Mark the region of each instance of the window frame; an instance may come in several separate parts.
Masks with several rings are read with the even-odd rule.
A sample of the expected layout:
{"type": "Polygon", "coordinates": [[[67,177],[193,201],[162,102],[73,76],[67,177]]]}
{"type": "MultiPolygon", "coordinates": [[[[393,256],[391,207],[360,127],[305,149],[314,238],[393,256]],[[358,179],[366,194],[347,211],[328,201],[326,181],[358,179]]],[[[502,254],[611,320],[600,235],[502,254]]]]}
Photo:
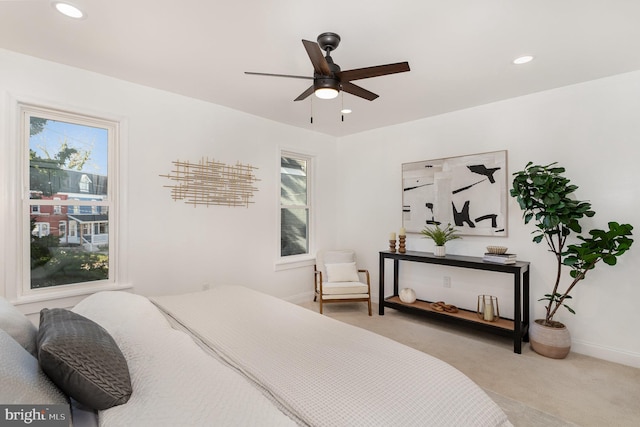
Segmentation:
{"type": "MultiPolygon", "coordinates": [[[[4,296],[27,313],[37,313],[43,305],[60,304],[70,307],[86,295],[105,290],[124,290],[133,288],[128,282],[128,237],[127,222],[121,213],[126,210],[128,203],[127,179],[128,167],[127,139],[128,121],[125,117],[75,106],[62,105],[28,96],[7,94],[7,114],[0,118],[0,125],[5,119],[6,131],[3,135],[6,143],[3,150],[6,154],[0,163],[4,163],[4,171],[0,171],[0,201],[4,205],[0,209],[0,227],[4,229],[5,238],[4,245],[0,245],[0,268],[6,272],[0,278],[0,284],[4,289],[4,296]],[[30,226],[30,212],[25,210],[29,205],[25,200],[29,198],[29,179],[25,180],[29,169],[28,137],[22,138],[25,133],[24,112],[26,108],[36,115],[47,114],[46,118],[57,120],[78,122],[77,117],[88,118],[90,127],[107,123],[113,126],[112,136],[114,140],[110,147],[108,159],[111,193],[109,217],[111,235],[109,246],[110,267],[109,280],[63,285],[30,290],[30,245],[26,236],[30,226]]],[[[59,205],[60,200],[39,201],[40,205],[59,205]]]]}
{"type": "MultiPolygon", "coordinates": [[[[118,123],[114,121],[90,116],[84,114],[65,112],[54,109],[24,104],[19,104],[19,112],[21,123],[20,139],[21,143],[22,170],[23,194],[27,195],[31,191],[29,154],[30,148],[30,118],[35,117],[83,126],[88,126],[107,130],[107,178],[111,182],[112,174],[117,180],[111,163],[115,161],[114,154],[114,148],[118,143],[118,123]]],[[[107,284],[112,286],[115,282],[115,276],[113,271],[117,269],[117,259],[115,255],[115,245],[114,236],[109,235],[109,248],[108,253],[109,267],[108,278],[89,282],[71,283],[42,288],[31,288],[30,245],[27,238],[23,238],[22,278],[23,276],[21,295],[34,295],[52,292],[52,288],[59,289],[69,288],[80,289],[87,289],[107,284]]],[[[24,226],[30,228],[30,216],[26,213],[31,211],[31,206],[37,203],[41,206],[51,206],[51,210],[58,206],[88,206],[92,208],[97,207],[106,207],[108,211],[117,210],[117,201],[115,197],[115,191],[110,184],[107,188],[106,199],[89,201],[69,199],[63,200],[46,200],[23,197],[22,201],[23,207],[21,215],[24,226]]],[[[79,193],[83,193],[82,184],[79,193]]]]}
{"type": "Polygon", "coordinates": [[[278,154],[277,173],[278,177],[277,196],[277,244],[276,271],[280,270],[312,265],[315,259],[315,221],[314,203],[315,197],[315,181],[316,155],[295,150],[280,148],[278,154]],[[301,207],[301,205],[281,205],[281,188],[282,184],[281,167],[283,156],[306,161],[307,170],[306,173],[306,203],[305,207],[308,213],[307,228],[307,252],[303,254],[299,254],[282,256],[281,251],[282,227],[281,221],[282,215],[282,209],[290,207],[301,207]]]}

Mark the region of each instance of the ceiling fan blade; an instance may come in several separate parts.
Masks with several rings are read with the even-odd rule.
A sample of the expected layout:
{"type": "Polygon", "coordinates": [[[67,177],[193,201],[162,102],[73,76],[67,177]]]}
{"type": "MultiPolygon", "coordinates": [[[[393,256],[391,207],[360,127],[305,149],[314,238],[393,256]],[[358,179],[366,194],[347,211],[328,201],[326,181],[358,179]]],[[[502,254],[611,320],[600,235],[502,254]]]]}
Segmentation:
{"type": "Polygon", "coordinates": [[[343,91],[370,101],[372,101],[380,96],[363,88],[352,83],[348,82],[341,82],[342,89],[343,91]]]}
{"type": "Polygon", "coordinates": [[[313,80],[313,77],[303,76],[290,75],[276,74],[269,73],[249,72],[245,72],[245,74],[250,75],[269,76],[276,77],[293,78],[304,79],[308,79],[313,80]]]}
{"type": "Polygon", "coordinates": [[[313,93],[314,93],[314,89],[313,85],[312,85],[295,99],[293,100],[296,101],[300,101],[305,99],[313,93]]]}
{"type": "Polygon", "coordinates": [[[318,44],[314,42],[306,40],[301,40],[314,67],[315,73],[327,76],[331,76],[332,74],[328,64],[318,44]]]}
{"type": "Polygon", "coordinates": [[[408,62],[397,63],[377,66],[363,68],[336,72],[336,76],[343,82],[368,78],[398,73],[410,71],[408,62]]]}

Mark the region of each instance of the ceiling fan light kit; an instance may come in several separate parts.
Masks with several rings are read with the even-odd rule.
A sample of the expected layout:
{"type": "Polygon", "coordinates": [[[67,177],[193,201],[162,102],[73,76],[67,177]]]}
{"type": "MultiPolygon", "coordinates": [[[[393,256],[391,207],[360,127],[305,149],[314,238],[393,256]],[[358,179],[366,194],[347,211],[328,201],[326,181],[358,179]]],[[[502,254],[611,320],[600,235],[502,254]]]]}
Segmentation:
{"type": "Polygon", "coordinates": [[[335,79],[323,78],[314,79],[313,87],[316,97],[323,99],[333,99],[337,97],[339,92],[339,83],[335,79]]]}
{"type": "Polygon", "coordinates": [[[333,99],[337,97],[338,95],[338,90],[331,88],[319,88],[314,91],[316,97],[317,97],[321,99],[333,99]]]}
{"type": "Polygon", "coordinates": [[[301,40],[306,50],[314,69],[313,77],[266,73],[250,72],[244,74],[278,77],[310,79],[314,83],[293,101],[303,100],[312,94],[321,99],[335,99],[341,91],[372,101],[378,97],[378,95],[352,83],[351,81],[410,71],[408,62],[404,62],[342,71],[339,65],[335,64],[330,53],[337,48],[341,40],[338,34],[330,32],[326,32],[319,35],[316,42],[301,40]],[[327,53],[324,57],[322,53],[323,49],[327,53]]]}

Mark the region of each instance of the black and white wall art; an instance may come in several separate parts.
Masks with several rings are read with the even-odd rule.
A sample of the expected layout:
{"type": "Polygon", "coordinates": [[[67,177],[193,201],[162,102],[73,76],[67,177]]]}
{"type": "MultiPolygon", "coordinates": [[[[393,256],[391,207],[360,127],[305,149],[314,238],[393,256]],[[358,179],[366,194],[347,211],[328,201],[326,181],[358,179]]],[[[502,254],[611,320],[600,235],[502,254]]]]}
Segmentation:
{"type": "Polygon", "coordinates": [[[403,208],[403,227],[410,233],[418,233],[427,226],[450,223],[456,227],[461,235],[496,236],[507,236],[507,150],[402,164],[403,208]]]}

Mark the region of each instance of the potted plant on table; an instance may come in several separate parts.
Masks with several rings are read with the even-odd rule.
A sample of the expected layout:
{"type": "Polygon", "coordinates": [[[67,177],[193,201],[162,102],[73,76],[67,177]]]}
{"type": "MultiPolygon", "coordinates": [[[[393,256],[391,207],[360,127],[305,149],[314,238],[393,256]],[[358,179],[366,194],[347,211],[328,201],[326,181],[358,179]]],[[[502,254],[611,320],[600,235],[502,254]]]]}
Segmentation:
{"type": "Polygon", "coordinates": [[[556,278],[550,293],[545,294],[539,301],[546,301],[546,311],[545,318],[536,320],[529,326],[530,343],[533,350],[545,356],[556,358],[564,358],[570,351],[571,339],[568,331],[564,324],[553,319],[559,309],[564,306],[570,313],[575,314],[574,310],[567,305],[572,289],[601,261],[610,266],[616,265],[618,257],[625,253],[631,246],[634,241],[630,238],[633,228],[630,224],[608,223],[608,230],[593,229],[588,232],[589,237],[577,236],[579,243],[569,245],[567,240],[571,232],[582,233],[582,228],[579,221],[585,217],[594,217],[590,202],[577,200],[571,197],[578,188],[562,175],[566,169],[553,163],[545,166],[535,165],[530,161],[522,171],[514,173],[513,185],[510,194],[516,198],[522,211],[525,224],[534,221],[536,228],[533,233],[533,242],[538,243],[545,242],[549,250],[556,257],[556,278]],[[560,286],[563,266],[570,268],[570,282],[562,291],[560,286]]]}
{"type": "Polygon", "coordinates": [[[446,242],[452,240],[461,238],[457,233],[453,226],[449,223],[446,227],[442,228],[439,227],[439,224],[435,224],[435,227],[425,227],[421,232],[425,237],[430,238],[434,241],[435,246],[434,255],[439,256],[445,256],[446,252],[445,247],[446,242]]]}

